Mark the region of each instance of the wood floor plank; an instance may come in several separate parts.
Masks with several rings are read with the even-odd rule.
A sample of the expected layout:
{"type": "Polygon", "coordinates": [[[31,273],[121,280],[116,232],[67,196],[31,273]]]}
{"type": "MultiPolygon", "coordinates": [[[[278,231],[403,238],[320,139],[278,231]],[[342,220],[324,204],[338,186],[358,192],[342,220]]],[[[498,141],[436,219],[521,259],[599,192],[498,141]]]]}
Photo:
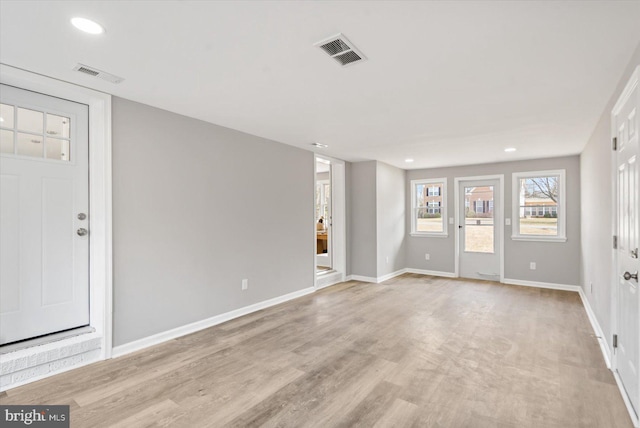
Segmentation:
{"type": "Polygon", "coordinates": [[[350,281],[124,357],[84,367],[0,394],[1,404],[70,404],[72,427],[186,427],[397,427],[632,427],[631,422],[611,372],[607,369],[578,293],[504,285],[498,283],[406,274],[377,285],[350,281]]]}

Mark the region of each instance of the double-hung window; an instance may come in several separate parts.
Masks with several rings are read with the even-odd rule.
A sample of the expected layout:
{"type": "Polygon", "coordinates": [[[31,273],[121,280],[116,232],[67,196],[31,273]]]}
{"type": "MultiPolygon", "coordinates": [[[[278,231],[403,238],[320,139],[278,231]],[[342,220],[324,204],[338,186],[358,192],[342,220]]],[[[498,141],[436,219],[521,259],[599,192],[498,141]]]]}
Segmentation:
{"type": "Polygon", "coordinates": [[[446,178],[414,180],[411,181],[412,224],[411,233],[412,236],[441,237],[447,237],[446,204],[446,178]]]}
{"type": "Polygon", "coordinates": [[[552,241],[566,241],[566,219],[565,170],[548,170],[550,171],[521,172],[513,174],[513,228],[512,239],[517,240],[552,241]]]}

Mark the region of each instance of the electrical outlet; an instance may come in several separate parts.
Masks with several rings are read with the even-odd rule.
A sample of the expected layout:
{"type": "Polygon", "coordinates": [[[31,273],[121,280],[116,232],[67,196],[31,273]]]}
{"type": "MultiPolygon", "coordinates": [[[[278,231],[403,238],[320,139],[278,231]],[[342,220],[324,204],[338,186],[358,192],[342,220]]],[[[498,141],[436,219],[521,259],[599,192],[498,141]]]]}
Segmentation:
{"type": "Polygon", "coordinates": [[[387,255],[386,260],[387,265],[389,262],[389,258],[387,255]]]}
{"type": "Polygon", "coordinates": [[[530,270],[536,270],[536,262],[530,262],[530,270]]]}
{"type": "Polygon", "coordinates": [[[425,260],[429,261],[430,259],[430,254],[426,253],[425,256],[425,260]]]}
{"type": "Polygon", "coordinates": [[[248,288],[248,279],[243,279],[242,282],[242,290],[247,290],[248,288]]]}
{"type": "Polygon", "coordinates": [[[593,284],[594,283],[590,282],[590,293],[593,293],[593,284]]]}

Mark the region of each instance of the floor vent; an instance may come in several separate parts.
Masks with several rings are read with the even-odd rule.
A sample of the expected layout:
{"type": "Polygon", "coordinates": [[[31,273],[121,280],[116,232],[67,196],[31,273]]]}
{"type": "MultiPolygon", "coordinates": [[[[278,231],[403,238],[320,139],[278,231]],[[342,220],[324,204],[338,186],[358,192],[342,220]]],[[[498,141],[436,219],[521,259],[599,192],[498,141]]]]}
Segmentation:
{"type": "Polygon", "coordinates": [[[366,57],[342,34],[338,34],[334,36],[313,44],[321,49],[342,66],[352,65],[352,64],[366,60],[366,57]]]}
{"type": "Polygon", "coordinates": [[[97,77],[103,80],[107,81],[111,83],[117,84],[121,83],[125,79],[120,77],[106,72],[89,66],[78,63],[76,67],[75,66],[73,70],[86,74],[90,76],[97,77]]]}

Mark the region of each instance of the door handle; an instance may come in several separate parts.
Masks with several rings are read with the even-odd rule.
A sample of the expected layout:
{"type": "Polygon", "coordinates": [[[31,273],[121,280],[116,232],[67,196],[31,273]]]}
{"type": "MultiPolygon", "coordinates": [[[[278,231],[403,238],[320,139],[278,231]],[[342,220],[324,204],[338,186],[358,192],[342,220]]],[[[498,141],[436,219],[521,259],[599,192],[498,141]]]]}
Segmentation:
{"type": "Polygon", "coordinates": [[[88,230],[84,228],[79,228],[77,231],[77,235],[82,236],[84,236],[88,234],[88,230]]]}
{"type": "Polygon", "coordinates": [[[638,271],[636,271],[636,272],[632,274],[629,272],[624,272],[623,277],[626,280],[635,279],[636,282],[638,282],[638,271]]]}

